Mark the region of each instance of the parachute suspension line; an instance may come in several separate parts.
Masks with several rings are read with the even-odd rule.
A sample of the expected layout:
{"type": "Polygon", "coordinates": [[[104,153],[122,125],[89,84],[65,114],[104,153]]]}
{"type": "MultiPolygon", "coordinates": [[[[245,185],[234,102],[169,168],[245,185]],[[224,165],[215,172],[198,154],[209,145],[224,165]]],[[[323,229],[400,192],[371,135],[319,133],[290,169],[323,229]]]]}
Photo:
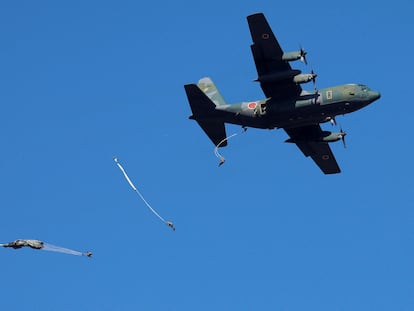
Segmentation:
{"type": "Polygon", "coordinates": [[[222,140],[215,146],[214,153],[217,158],[219,158],[220,161],[218,165],[219,167],[223,164],[225,163],[225,158],[219,153],[218,149],[223,143],[227,141],[231,138],[237,136],[246,132],[247,130],[247,128],[243,126],[242,129],[242,131],[238,133],[235,133],[227,137],[222,140]]]}
{"type": "Polygon", "coordinates": [[[140,192],[135,186],[130,179],[122,165],[118,162],[118,160],[116,156],[113,157],[113,158],[116,164],[123,174],[125,178],[131,187],[138,195],[145,204],[151,211],[151,212],[167,225],[173,230],[175,231],[175,227],[171,221],[167,221],[152,207],[140,192]]]}
{"type": "Polygon", "coordinates": [[[51,251],[63,253],[79,256],[85,256],[85,254],[81,252],[58,246],[53,245],[46,243],[44,243],[42,249],[49,251],[51,251]]]}

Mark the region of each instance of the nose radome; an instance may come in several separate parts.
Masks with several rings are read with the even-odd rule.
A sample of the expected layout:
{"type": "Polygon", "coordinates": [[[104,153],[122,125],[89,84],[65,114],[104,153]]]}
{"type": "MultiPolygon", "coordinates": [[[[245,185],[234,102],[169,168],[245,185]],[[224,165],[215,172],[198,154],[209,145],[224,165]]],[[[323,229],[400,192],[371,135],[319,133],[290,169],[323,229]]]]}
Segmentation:
{"type": "Polygon", "coordinates": [[[381,96],[381,94],[380,93],[375,91],[371,91],[371,96],[373,101],[374,101],[380,98],[381,96]]]}

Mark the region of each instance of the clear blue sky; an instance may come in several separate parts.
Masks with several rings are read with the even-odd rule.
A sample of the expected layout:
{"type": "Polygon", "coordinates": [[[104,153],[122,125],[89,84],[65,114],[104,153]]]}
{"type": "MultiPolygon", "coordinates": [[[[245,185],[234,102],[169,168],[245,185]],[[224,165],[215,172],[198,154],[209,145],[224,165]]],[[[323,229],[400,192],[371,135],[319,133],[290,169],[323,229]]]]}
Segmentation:
{"type": "MultiPolygon", "coordinates": [[[[307,1],[207,1],[2,1],[0,5],[0,138],[2,149],[0,156],[1,213],[0,242],[29,237],[80,251],[93,250],[93,259],[45,251],[1,249],[1,310],[227,310],[320,310],[414,310],[413,123],[414,104],[412,96],[413,4],[407,0],[367,4],[354,0],[345,2],[307,1]],[[190,110],[182,85],[210,75],[229,103],[264,98],[258,83],[252,83],[256,76],[246,15],[263,11],[284,50],[296,50],[301,44],[308,52],[309,68],[296,64],[301,70],[316,70],[319,88],[348,83],[363,83],[382,93],[381,99],[365,109],[337,119],[347,133],[347,150],[338,142],[331,146],[344,173],[327,177],[293,145],[282,143],[288,137],[282,130],[266,131],[250,129],[245,135],[234,138],[222,152],[228,162],[218,169],[213,145],[194,121],[187,120],[190,110]],[[130,188],[111,158],[116,154],[139,189],[164,218],[175,221],[175,233],[156,218],[130,188]]],[[[228,126],[229,135],[240,128],[228,126]]]]}

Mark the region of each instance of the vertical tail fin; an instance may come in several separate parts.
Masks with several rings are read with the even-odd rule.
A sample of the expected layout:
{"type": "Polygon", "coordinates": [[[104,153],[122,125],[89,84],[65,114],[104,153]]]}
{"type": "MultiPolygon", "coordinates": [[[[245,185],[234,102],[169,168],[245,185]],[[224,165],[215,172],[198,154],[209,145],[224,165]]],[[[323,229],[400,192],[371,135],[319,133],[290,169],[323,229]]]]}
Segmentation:
{"type": "Polygon", "coordinates": [[[200,79],[197,85],[211,100],[216,106],[225,105],[226,105],[226,103],[224,99],[216,87],[213,82],[209,77],[205,77],[205,78],[200,79]]]}

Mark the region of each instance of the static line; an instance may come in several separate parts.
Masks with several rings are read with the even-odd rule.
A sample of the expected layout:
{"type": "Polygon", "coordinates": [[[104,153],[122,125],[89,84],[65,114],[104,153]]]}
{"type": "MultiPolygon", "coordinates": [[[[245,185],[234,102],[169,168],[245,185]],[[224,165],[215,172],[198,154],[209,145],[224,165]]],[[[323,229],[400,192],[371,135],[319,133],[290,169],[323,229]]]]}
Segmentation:
{"type": "Polygon", "coordinates": [[[125,170],[122,165],[118,162],[118,160],[116,156],[114,156],[113,159],[123,174],[125,178],[133,190],[135,191],[145,204],[152,212],[155,215],[163,222],[175,231],[175,227],[171,221],[167,221],[151,206],[140,192],[135,186],[127,174],[125,170]]]}
{"type": "Polygon", "coordinates": [[[239,133],[235,133],[227,137],[222,140],[215,146],[214,153],[217,158],[219,158],[220,162],[219,162],[218,166],[220,166],[225,163],[225,158],[219,153],[218,149],[224,142],[229,140],[231,138],[244,133],[247,131],[247,128],[243,126],[242,129],[243,130],[239,133]]]}

